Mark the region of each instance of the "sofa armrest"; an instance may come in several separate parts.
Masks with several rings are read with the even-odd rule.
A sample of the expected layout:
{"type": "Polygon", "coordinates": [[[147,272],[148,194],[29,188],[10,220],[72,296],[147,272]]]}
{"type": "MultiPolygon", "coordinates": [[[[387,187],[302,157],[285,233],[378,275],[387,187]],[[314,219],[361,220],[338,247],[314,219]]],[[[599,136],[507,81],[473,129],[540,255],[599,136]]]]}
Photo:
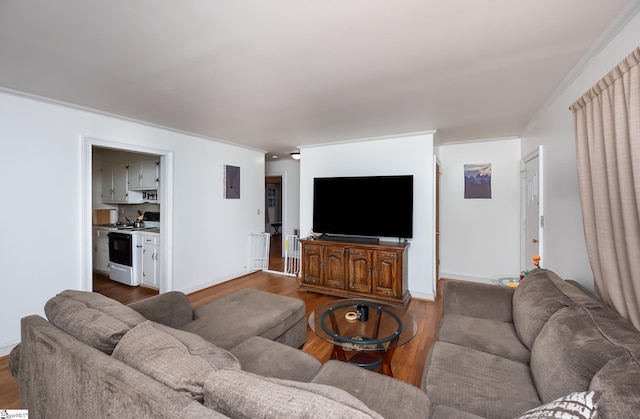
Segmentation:
{"type": "Polygon", "coordinates": [[[240,362],[242,370],[262,376],[304,382],[308,382],[315,376],[322,366],[319,360],[312,356],[302,351],[291,347],[259,336],[255,336],[229,350],[240,362]]]}
{"type": "Polygon", "coordinates": [[[335,360],[328,360],[311,382],[318,384],[330,385],[341,389],[349,393],[364,403],[371,409],[382,415],[385,419],[425,418],[434,417],[430,415],[431,402],[427,394],[419,388],[403,381],[347,363],[335,360]]]}
{"type": "Polygon", "coordinates": [[[176,291],[172,291],[129,304],[128,306],[140,313],[147,319],[170,327],[177,328],[191,322],[194,318],[192,306],[188,298],[184,293],[176,291]]]}
{"type": "Polygon", "coordinates": [[[18,377],[20,366],[21,343],[19,343],[11,350],[9,360],[9,370],[12,376],[17,379],[18,377]]]}
{"type": "Polygon", "coordinates": [[[512,301],[514,288],[502,287],[497,285],[456,280],[446,280],[443,290],[443,316],[447,314],[455,314],[468,316],[505,322],[513,322],[512,309],[512,301]]]}

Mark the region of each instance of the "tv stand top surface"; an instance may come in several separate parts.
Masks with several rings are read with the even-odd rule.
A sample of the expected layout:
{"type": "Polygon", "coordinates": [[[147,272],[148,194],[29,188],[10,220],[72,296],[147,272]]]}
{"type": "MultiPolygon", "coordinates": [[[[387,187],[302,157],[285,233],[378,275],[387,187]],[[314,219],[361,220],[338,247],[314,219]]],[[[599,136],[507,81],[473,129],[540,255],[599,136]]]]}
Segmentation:
{"type": "Polygon", "coordinates": [[[334,243],[343,245],[368,246],[377,247],[375,246],[394,248],[404,248],[408,247],[410,243],[406,241],[381,241],[376,237],[358,237],[350,236],[328,235],[324,234],[318,238],[319,237],[308,237],[301,239],[301,241],[310,242],[334,243]]]}
{"type": "Polygon", "coordinates": [[[376,237],[347,236],[323,234],[318,240],[328,241],[349,242],[358,243],[362,243],[379,244],[380,240],[376,237]]]}

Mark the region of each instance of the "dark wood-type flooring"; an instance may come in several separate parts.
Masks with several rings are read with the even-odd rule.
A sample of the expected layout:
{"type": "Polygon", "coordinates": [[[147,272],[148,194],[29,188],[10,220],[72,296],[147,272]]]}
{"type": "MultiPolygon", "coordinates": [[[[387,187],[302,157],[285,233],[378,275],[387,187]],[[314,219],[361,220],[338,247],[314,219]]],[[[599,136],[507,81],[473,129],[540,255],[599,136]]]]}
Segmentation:
{"type": "MultiPolygon", "coordinates": [[[[418,324],[418,333],[412,341],[396,350],[392,360],[392,368],[395,377],[416,386],[420,385],[423,367],[428,351],[435,340],[441,318],[442,304],[442,281],[439,281],[436,302],[412,299],[407,308],[418,324]]],[[[223,295],[245,288],[253,288],[305,300],[307,315],[318,306],[338,298],[309,292],[301,292],[297,290],[299,278],[263,272],[256,272],[188,295],[194,307],[205,304],[223,295]]],[[[157,294],[157,291],[142,287],[130,287],[115,282],[97,274],[94,278],[94,290],[126,304],[157,294]]],[[[19,409],[19,396],[17,383],[8,370],[8,356],[0,357],[0,409],[19,409]]],[[[314,333],[308,330],[307,341],[302,349],[324,363],[329,359],[331,352],[331,345],[317,337],[314,333]]]]}

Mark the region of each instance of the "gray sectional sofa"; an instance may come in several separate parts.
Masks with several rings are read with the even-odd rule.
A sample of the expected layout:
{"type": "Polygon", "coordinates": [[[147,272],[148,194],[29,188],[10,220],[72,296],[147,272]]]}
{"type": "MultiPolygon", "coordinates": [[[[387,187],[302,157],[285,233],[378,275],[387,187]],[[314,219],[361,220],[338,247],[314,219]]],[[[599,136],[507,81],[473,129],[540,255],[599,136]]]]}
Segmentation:
{"type": "Polygon", "coordinates": [[[574,282],[563,280],[550,270],[534,269],[516,289],[472,282],[450,281],[444,284],[443,317],[437,341],[431,349],[423,372],[422,387],[431,400],[431,415],[435,418],[513,418],[526,411],[576,392],[585,392],[598,398],[597,410],[601,418],[640,418],[640,333],[629,323],[574,282]]]}
{"type": "Polygon", "coordinates": [[[126,306],[99,294],[67,290],[50,299],[45,306],[46,319],[36,315],[23,318],[21,325],[22,342],[11,354],[10,367],[19,384],[21,405],[32,418],[82,418],[95,417],[144,418],[278,418],[347,417],[351,418],[420,417],[429,409],[429,399],[418,387],[338,361],[330,361],[323,365],[315,358],[298,349],[307,338],[304,301],[255,290],[244,290],[225,296],[193,311],[185,295],[175,292],[163,294],[126,306]],[[300,317],[303,321],[304,335],[299,332],[300,317]]]}
{"type": "Polygon", "coordinates": [[[438,337],[426,360],[421,388],[345,363],[333,360],[324,364],[299,349],[307,335],[303,301],[253,290],[230,295],[194,310],[182,293],[168,293],[126,306],[98,294],[66,291],[52,298],[44,308],[48,319],[33,315],[22,319],[22,342],[12,353],[10,367],[19,384],[21,403],[33,418],[129,417],[134,418],[381,418],[483,418],[543,417],[575,405],[584,417],[590,409],[605,418],[632,418],[640,415],[640,332],[588,293],[547,270],[535,269],[516,290],[492,285],[449,280],[444,285],[443,317],[438,337]],[[569,401],[553,403],[565,397],[569,401]]]}

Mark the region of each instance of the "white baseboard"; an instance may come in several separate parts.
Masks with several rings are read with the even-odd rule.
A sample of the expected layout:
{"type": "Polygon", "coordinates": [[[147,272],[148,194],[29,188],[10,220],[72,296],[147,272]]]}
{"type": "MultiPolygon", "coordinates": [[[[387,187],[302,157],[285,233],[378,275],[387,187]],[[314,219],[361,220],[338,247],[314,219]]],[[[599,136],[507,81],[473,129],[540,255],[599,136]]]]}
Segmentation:
{"type": "Polygon", "coordinates": [[[473,282],[486,283],[493,283],[490,278],[481,277],[477,276],[473,276],[461,274],[444,272],[440,272],[440,278],[456,279],[461,280],[473,282]]]}
{"type": "Polygon", "coordinates": [[[0,357],[3,357],[9,355],[11,351],[19,342],[16,342],[16,343],[6,346],[0,347],[0,357]]]}
{"type": "Polygon", "coordinates": [[[416,292],[409,290],[411,291],[409,291],[413,299],[414,298],[424,300],[435,301],[435,297],[433,293],[428,293],[416,292]]]}
{"type": "Polygon", "coordinates": [[[247,270],[245,271],[241,271],[234,274],[227,275],[198,285],[181,290],[183,293],[188,294],[202,290],[206,288],[226,282],[249,274],[259,270],[247,270]]]}

